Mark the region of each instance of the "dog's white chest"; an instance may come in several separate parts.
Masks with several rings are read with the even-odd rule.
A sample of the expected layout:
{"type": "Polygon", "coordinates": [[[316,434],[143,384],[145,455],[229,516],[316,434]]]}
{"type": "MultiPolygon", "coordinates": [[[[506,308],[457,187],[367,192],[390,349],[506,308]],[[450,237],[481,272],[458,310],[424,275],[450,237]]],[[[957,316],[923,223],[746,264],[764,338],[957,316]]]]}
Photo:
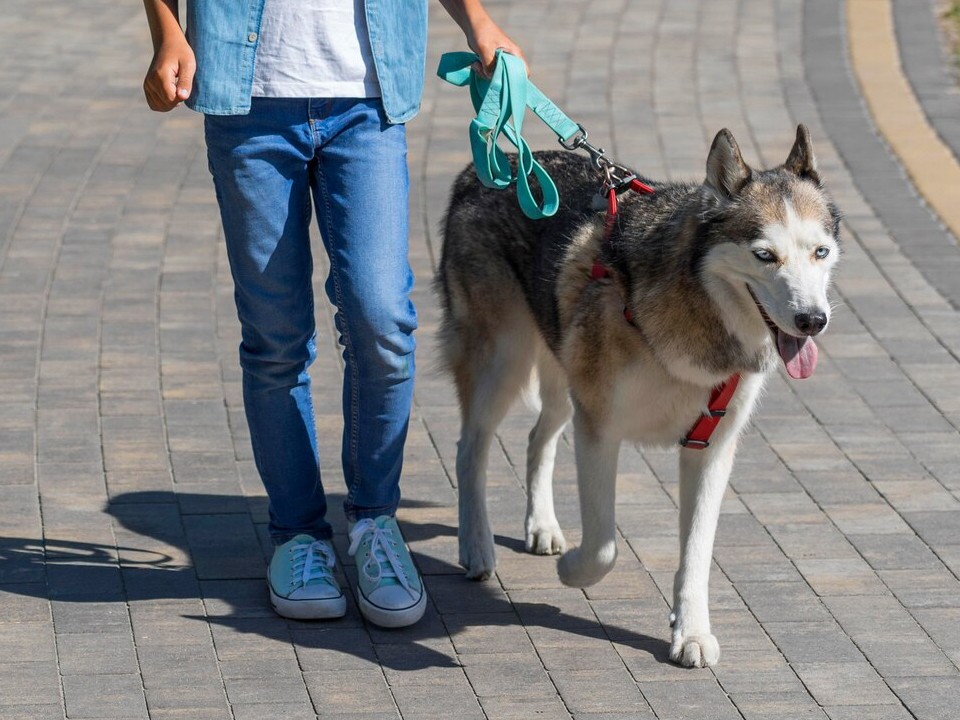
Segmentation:
{"type": "Polygon", "coordinates": [[[623,378],[613,403],[613,426],[618,428],[624,439],[646,445],[674,445],[687,433],[707,406],[709,391],[694,385],[672,379],[661,373],[644,373],[638,368],[624,370],[623,378]]]}

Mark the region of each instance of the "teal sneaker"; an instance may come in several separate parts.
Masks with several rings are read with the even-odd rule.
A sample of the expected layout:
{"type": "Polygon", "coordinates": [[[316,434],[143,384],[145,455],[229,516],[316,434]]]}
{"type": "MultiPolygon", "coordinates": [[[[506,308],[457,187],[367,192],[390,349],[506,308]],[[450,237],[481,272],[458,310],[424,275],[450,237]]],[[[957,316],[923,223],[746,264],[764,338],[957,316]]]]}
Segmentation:
{"type": "Polygon", "coordinates": [[[351,542],[348,553],[356,558],[358,581],[359,608],[364,616],[371,622],[379,626],[388,628],[405,627],[418,621],[424,614],[427,600],[424,586],[403,539],[394,517],[380,516],[374,520],[362,519],[351,528],[349,534],[351,542]]]}
{"type": "Polygon", "coordinates": [[[276,548],[268,569],[268,581],[271,602],[276,612],[281,616],[294,619],[329,619],[342,617],[346,612],[346,599],[332,572],[335,565],[335,554],[329,542],[301,534],[276,548]]]}

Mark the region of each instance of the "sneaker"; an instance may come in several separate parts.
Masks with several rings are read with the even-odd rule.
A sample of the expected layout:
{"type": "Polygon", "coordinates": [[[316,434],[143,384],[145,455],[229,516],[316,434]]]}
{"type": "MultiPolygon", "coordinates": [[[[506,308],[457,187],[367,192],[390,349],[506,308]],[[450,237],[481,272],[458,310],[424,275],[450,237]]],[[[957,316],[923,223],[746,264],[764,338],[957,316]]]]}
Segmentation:
{"type": "Polygon", "coordinates": [[[271,602],[276,612],[281,616],[294,619],[328,619],[342,617],[346,612],[346,599],[331,571],[335,565],[335,554],[329,542],[301,534],[275,549],[268,571],[268,581],[271,602]]]}
{"type": "Polygon", "coordinates": [[[359,607],[364,616],[371,622],[379,626],[389,628],[404,627],[415,623],[423,616],[426,606],[426,595],[421,578],[414,565],[395,519],[389,516],[380,516],[374,520],[362,519],[351,528],[349,554],[357,559],[359,607]]]}

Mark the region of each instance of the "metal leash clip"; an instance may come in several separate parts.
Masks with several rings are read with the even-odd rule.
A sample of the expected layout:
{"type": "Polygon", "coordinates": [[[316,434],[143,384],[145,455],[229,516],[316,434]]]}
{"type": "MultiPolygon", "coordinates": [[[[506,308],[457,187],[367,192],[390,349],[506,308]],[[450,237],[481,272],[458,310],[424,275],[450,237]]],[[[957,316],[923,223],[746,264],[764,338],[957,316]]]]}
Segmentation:
{"type": "Polygon", "coordinates": [[[588,142],[589,133],[582,124],[577,123],[580,133],[566,142],[562,138],[558,139],[559,144],[566,150],[574,151],[583,149],[590,155],[591,161],[598,171],[604,174],[603,189],[604,194],[612,190],[619,194],[629,189],[632,182],[637,179],[637,175],[625,167],[608,159],[604,149],[595,146],[588,142]]]}

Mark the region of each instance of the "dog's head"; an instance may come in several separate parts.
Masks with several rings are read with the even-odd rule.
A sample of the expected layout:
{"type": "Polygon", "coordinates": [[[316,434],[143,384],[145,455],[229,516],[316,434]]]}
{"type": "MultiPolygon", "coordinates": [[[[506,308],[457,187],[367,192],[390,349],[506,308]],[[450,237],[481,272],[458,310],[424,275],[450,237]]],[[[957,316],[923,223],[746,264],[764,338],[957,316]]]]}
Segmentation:
{"type": "Polygon", "coordinates": [[[756,171],[747,165],[731,132],[722,129],[714,139],[707,161],[707,175],[701,189],[702,238],[705,243],[700,269],[720,307],[734,302],[740,311],[723,314],[733,331],[743,339],[773,342],[791,378],[804,378],[812,375],[817,359],[817,346],[811,338],[825,330],[831,316],[827,294],[831,273],[839,257],[839,213],[822,187],[807,128],[800,124],[793,147],[784,164],[768,171],[756,171]]]}

